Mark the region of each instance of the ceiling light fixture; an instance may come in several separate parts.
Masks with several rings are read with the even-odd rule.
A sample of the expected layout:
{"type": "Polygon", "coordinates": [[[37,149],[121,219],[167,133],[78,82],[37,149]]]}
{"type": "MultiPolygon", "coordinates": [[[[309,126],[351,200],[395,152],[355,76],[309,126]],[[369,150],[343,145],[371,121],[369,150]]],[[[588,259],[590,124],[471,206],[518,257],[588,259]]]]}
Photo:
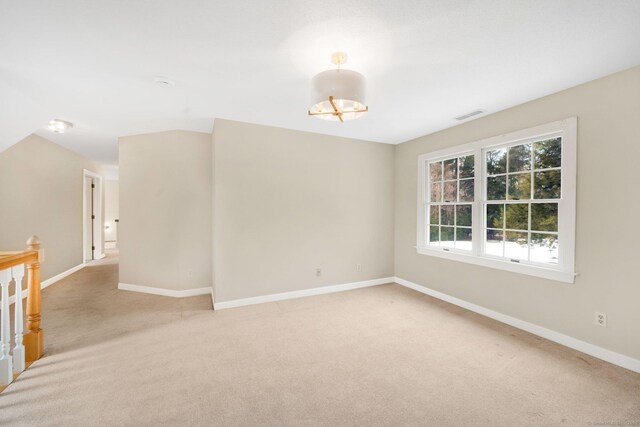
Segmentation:
{"type": "Polygon", "coordinates": [[[47,128],[51,131],[55,133],[63,133],[69,129],[73,128],[74,125],[70,122],[58,119],[53,119],[48,122],[47,128]]]}
{"type": "Polygon", "coordinates": [[[313,77],[311,84],[312,88],[311,99],[312,106],[308,112],[308,116],[314,116],[321,119],[342,122],[358,118],[368,112],[368,108],[365,104],[365,93],[366,81],[363,75],[354,71],[340,68],[348,60],[345,52],[335,52],[331,58],[331,62],[336,65],[338,69],[324,71],[313,77]]]}

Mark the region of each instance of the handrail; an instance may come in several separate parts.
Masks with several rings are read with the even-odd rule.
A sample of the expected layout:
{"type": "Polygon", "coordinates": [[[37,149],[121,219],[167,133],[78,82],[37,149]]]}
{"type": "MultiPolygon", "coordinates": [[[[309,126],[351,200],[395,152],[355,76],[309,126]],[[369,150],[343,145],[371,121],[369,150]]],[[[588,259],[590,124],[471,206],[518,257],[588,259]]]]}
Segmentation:
{"type": "Polygon", "coordinates": [[[14,267],[18,265],[27,263],[38,262],[39,258],[39,252],[35,250],[25,250],[27,251],[13,252],[0,252],[0,271],[9,268],[14,267]]]}

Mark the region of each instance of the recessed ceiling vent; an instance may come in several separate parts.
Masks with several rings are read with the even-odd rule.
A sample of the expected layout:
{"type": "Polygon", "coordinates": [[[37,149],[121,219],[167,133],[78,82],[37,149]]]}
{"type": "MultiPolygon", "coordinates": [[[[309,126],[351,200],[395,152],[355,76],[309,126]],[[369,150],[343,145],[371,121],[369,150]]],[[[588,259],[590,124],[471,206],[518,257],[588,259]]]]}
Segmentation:
{"type": "Polygon", "coordinates": [[[175,82],[172,80],[166,77],[160,76],[158,76],[154,78],[154,82],[160,86],[163,87],[167,88],[175,86],[175,82]]]}
{"type": "Polygon", "coordinates": [[[460,116],[455,118],[456,120],[461,121],[465,120],[472,117],[483,113],[485,111],[480,110],[476,110],[476,111],[471,112],[460,116]]]}

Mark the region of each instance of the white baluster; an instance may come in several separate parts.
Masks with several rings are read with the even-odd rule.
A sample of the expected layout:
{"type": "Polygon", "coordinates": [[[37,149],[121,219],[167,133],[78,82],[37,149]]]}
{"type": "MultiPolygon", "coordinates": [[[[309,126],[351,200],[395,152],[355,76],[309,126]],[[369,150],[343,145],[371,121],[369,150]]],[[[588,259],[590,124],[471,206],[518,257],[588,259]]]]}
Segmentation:
{"type": "Polygon", "coordinates": [[[9,353],[10,351],[10,327],[9,304],[9,294],[8,290],[11,277],[10,269],[0,271],[1,298],[2,297],[1,303],[0,324],[0,341],[1,345],[0,352],[0,385],[6,385],[11,383],[13,379],[12,360],[9,353]]]}
{"type": "Polygon", "coordinates": [[[24,371],[25,367],[25,351],[23,343],[23,333],[24,327],[22,297],[22,282],[25,271],[24,263],[20,265],[12,268],[12,275],[15,281],[15,303],[14,310],[15,320],[14,324],[15,332],[15,345],[13,351],[13,367],[14,371],[19,373],[24,371]]]}

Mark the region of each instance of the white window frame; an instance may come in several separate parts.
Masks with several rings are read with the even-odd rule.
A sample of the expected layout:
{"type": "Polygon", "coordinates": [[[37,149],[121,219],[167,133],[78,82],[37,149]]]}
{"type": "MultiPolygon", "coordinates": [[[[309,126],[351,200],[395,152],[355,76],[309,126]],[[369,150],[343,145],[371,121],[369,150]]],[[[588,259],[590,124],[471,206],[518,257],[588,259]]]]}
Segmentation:
{"type": "Polygon", "coordinates": [[[575,275],[575,238],[577,159],[577,116],[558,121],[437,151],[418,156],[417,252],[424,255],[433,256],[503,270],[534,276],[566,283],[574,283],[575,275]],[[561,198],[557,199],[559,215],[558,222],[559,250],[558,254],[559,262],[556,267],[528,262],[518,262],[483,254],[485,210],[486,196],[485,192],[486,170],[485,151],[503,146],[538,141],[542,138],[551,138],[562,136],[561,179],[561,198]],[[427,228],[429,212],[427,208],[430,198],[430,189],[428,185],[428,166],[430,162],[463,155],[471,152],[475,153],[474,196],[472,216],[472,252],[428,245],[427,228]]]}

